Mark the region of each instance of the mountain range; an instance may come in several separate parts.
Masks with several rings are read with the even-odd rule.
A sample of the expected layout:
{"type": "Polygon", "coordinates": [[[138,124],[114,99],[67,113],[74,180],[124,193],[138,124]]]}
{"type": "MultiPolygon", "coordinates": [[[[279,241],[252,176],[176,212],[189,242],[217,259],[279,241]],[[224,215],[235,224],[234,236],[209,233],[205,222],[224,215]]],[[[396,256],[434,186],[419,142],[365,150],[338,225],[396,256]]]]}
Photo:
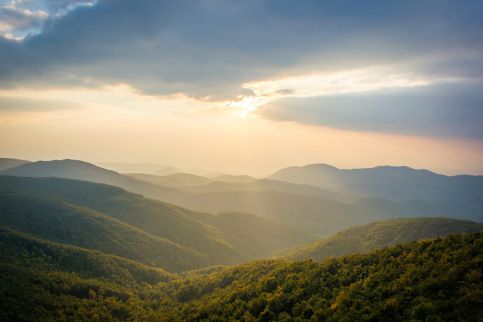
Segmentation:
{"type": "Polygon", "coordinates": [[[41,177],[59,177],[89,181],[114,185],[156,199],[198,211],[214,213],[233,212],[251,213],[312,234],[327,236],[355,224],[365,224],[372,221],[399,217],[440,216],[479,221],[483,220],[483,176],[459,176],[451,177],[437,174],[424,170],[414,170],[409,168],[387,167],[353,170],[342,170],[324,165],[317,165],[300,168],[288,168],[280,171],[266,179],[249,179],[242,177],[241,182],[233,182],[238,176],[230,177],[232,182],[221,181],[216,179],[187,174],[171,174],[167,176],[158,176],[142,174],[132,175],[125,175],[84,162],[75,160],[59,160],[28,163],[1,171],[2,175],[41,177]],[[326,184],[331,173],[330,182],[334,181],[337,174],[340,174],[342,185],[326,184]],[[356,182],[360,190],[369,192],[358,193],[354,187],[356,182]],[[301,174],[296,179],[294,173],[301,174]]]}
{"type": "Polygon", "coordinates": [[[341,169],[325,164],[314,164],[301,167],[291,167],[279,170],[268,178],[294,183],[311,185],[338,192],[368,198],[379,198],[403,202],[412,201],[423,201],[432,205],[438,212],[455,213],[459,215],[480,219],[483,212],[483,176],[458,175],[454,176],[448,176],[435,173],[428,170],[418,170],[403,166],[399,167],[383,166],[365,169],[341,169]]]}
{"type": "MultiPolygon", "coordinates": [[[[174,173],[168,176],[122,174],[76,160],[29,162],[1,159],[0,180],[0,321],[38,321],[61,320],[92,321],[221,321],[366,320],[477,321],[481,314],[483,223],[460,219],[468,216],[455,210],[451,218],[435,217],[434,199],[374,198],[359,197],[351,191],[305,182],[288,182],[273,178],[249,180],[245,177],[214,178],[174,173]],[[195,210],[217,209],[217,214],[195,210]],[[251,210],[252,214],[236,210],[251,210]],[[407,218],[397,218],[402,212],[407,218]],[[178,204],[167,203],[168,198],[178,204]]],[[[405,183],[396,178],[381,180],[377,184],[385,185],[392,180],[402,189],[409,189],[417,179],[405,183]]],[[[479,194],[478,183],[468,187],[473,195],[479,194]]],[[[439,187],[441,178],[427,183],[439,187]]],[[[465,189],[454,189],[464,195],[465,189]]],[[[478,182],[479,176],[469,179],[478,182]]]]}
{"type": "Polygon", "coordinates": [[[313,236],[250,214],[241,214],[227,213],[216,216],[205,213],[196,212],[131,193],[117,187],[76,180],[53,178],[36,178],[5,176],[0,176],[0,225],[55,242],[60,242],[124,257],[149,265],[161,267],[169,271],[179,271],[220,264],[231,264],[259,257],[267,256],[276,250],[296,245],[311,240],[313,236]]]}

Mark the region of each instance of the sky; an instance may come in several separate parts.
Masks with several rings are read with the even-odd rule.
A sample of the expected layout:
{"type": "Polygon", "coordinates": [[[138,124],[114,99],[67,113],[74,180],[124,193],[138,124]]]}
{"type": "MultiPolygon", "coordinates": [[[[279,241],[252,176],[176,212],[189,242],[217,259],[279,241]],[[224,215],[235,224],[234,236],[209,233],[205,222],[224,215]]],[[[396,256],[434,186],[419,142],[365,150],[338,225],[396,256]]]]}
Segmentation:
{"type": "Polygon", "coordinates": [[[450,174],[483,174],[483,1],[450,1],[246,0],[172,0],[0,0],[0,156],[33,160],[71,158],[97,162],[146,162],[232,173],[265,176],[284,166],[325,163],[345,168],[356,168],[380,165],[405,165],[450,174]]]}

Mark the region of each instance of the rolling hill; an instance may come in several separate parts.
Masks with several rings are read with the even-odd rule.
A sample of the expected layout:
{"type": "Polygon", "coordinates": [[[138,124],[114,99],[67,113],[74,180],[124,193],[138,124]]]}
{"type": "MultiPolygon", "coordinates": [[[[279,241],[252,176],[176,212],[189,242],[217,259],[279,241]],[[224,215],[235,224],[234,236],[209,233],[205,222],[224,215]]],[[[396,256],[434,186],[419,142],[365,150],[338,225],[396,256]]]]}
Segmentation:
{"type": "MultiPolygon", "coordinates": [[[[80,161],[68,160],[57,161],[35,162],[0,172],[2,174],[42,177],[54,176],[71,178],[115,185],[130,191],[142,194],[147,197],[160,200],[194,210],[213,213],[232,212],[251,213],[296,229],[323,236],[329,235],[356,224],[365,224],[373,221],[400,217],[439,216],[478,221],[483,221],[482,199],[477,186],[469,185],[452,188],[445,187],[446,193],[439,194],[438,186],[434,192],[422,193],[415,199],[401,200],[379,198],[354,198],[344,192],[332,192],[323,188],[310,186],[303,184],[286,183],[278,180],[259,180],[248,183],[233,183],[213,182],[206,185],[196,186],[180,189],[162,186],[127,176],[80,161]],[[451,189],[457,190],[462,188],[453,194],[447,195],[451,189]]],[[[407,191],[418,190],[418,186],[403,186],[407,191]]],[[[476,183],[480,177],[470,177],[476,183]]]]}
{"type": "Polygon", "coordinates": [[[294,262],[281,260],[259,261],[232,267],[221,267],[170,276],[142,266],[136,266],[117,258],[72,248],[29,239],[0,229],[0,250],[0,295],[0,316],[2,320],[30,321],[65,320],[88,321],[100,320],[143,321],[308,321],[478,321],[483,313],[481,268],[483,264],[483,233],[463,234],[395,246],[363,255],[356,255],[327,260],[323,262],[305,261],[294,262]],[[89,257],[84,266],[78,267],[77,258],[89,257]],[[154,285],[156,278],[164,282],[154,285]],[[137,279],[130,278],[133,271],[137,279]],[[108,271],[99,274],[98,269],[108,271]],[[125,274],[116,275],[119,270],[125,274]]]}
{"type": "Polygon", "coordinates": [[[296,260],[303,260],[307,259],[322,260],[329,257],[336,257],[350,254],[365,253],[378,249],[392,246],[417,240],[446,236],[450,234],[478,232],[483,229],[483,223],[477,223],[469,221],[465,221],[446,218],[405,218],[403,219],[394,219],[353,227],[346,230],[342,231],[331,237],[296,247],[281,254],[281,257],[296,260]]]}
{"type": "MultiPolygon", "coordinates": [[[[99,167],[87,162],[76,160],[67,159],[63,160],[39,161],[25,164],[12,168],[0,172],[1,175],[32,177],[55,177],[81,180],[118,186],[136,192],[146,194],[160,192],[163,188],[137,179],[122,175],[114,171],[99,167]]],[[[167,187],[164,191],[168,192],[170,191],[167,187]]]]}
{"type": "Polygon", "coordinates": [[[156,268],[150,268],[139,263],[99,252],[66,245],[48,242],[0,227],[0,321],[64,321],[68,320],[79,321],[113,321],[126,319],[126,313],[133,314],[125,308],[129,306],[133,308],[141,303],[138,295],[140,290],[147,289],[175,278],[175,276],[156,268]]]}
{"type": "Polygon", "coordinates": [[[117,187],[74,180],[55,178],[36,178],[0,176],[0,193],[4,224],[12,228],[35,234],[44,239],[92,248],[138,260],[151,265],[156,265],[173,271],[218,264],[230,264],[261,256],[267,256],[270,252],[312,240],[314,236],[247,214],[241,217],[231,216],[223,216],[219,218],[211,214],[192,211],[134,194],[117,187]],[[240,236],[248,234],[253,228],[255,222],[266,233],[263,237],[246,242],[240,236]],[[136,246],[146,258],[136,253],[136,246]],[[238,231],[232,229],[236,224],[238,231]],[[83,229],[86,235],[80,234],[83,229]]]}
{"type": "Polygon", "coordinates": [[[143,265],[137,262],[125,259],[121,257],[110,255],[100,252],[63,244],[50,242],[0,226],[0,257],[1,261],[4,265],[30,267],[35,263],[37,269],[49,271],[61,271],[73,273],[83,278],[105,279],[126,286],[131,286],[147,284],[155,284],[161,282],[165,282],[173,279],[174,275],[160,269],[143,265]]]}
{"type": "Polygon", "coordinates": [[[0,193],[0,225],[54,242],[67,244],[120,256],[145,264],[164,268],[169,271],[178,271],[202,267],[209,263],[207,256],[201,253],[163,238],[157,237],[94,210],[69,204],[53,198],[39,198],[32,194],[6,193],[0,193]]]}
{"type": "Polygon", "coordinates": [[[168,320],[244,320],[275,321],[309,320],[316,321],[407,321],[411,320],[428,321],[476,321],[481,317],[483,304],[481,294],[482,282],[481,277],[483,236],[481,232],[470,235],[458,235],[431,241],[417,242],[394,247],[369,254],[338,258],[320,263],[309,261],[296,262],[262,261],[225,269],[206,275],[189,277],[181,283],[165,285],[178,301],[179,305],[165,313],[168,320]]]}

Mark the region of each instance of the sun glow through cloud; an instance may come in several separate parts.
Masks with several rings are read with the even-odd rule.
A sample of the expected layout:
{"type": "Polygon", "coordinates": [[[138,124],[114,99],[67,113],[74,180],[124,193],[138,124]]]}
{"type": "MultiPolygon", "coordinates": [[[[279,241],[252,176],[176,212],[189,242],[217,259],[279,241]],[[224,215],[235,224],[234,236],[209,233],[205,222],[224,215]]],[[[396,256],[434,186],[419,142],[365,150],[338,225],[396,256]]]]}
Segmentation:
{"type": "Polygon", "coordinates": [[[308,1],[306,5],[282,1],[196,1],[185,6],[176,1],[0,0],[0,147],[3,153],[26,158],[76,156],[80,158],[128,159],[133,154],[132,161],[189,162],[215,168],[225,166],[227,171],[248,169],[259,172],[296,163],[325,162],[343,166],[402,163],[419,167],[481,172],[483,137],[481,127],[482,107],[481,28],[481,5],[456,3],[439,6],[424,2],[387,3],[382,8],[359,2],[348,3],[308,1]],[[85,137],[96,143],[102,157],[89,150],[91,142],[85,143],[85,137]],[[366,144],[355,160],[354,153],[362,144],[366,144]],[[433,21],[428,24],[427,12],[431,12],[433,21]],[[416,140],[423,148],[415,152],[416,140]],[[421,158],[421,150],[432,152],[421,158]]]}
{"type": "Polygon", "coordinates": [[[241,97],[238,101],[228,102],[225,106],[231,108],[235,108],[239,110],[237,114],[244,117],[254,111],[260,106],[278,99],[290,97],[305,97],[326,96],[343,94],[367,92],[395,88],[403,88],[425,86],[446,82],[457,82],[465,80],[457,77],[447,78],[433,78],[409,72],[398,71],[393,68],[385,67],[373,67],[369,68],[340,71],[328,73],[315,73],[306,75],[302,75],[245,83],[243,87],[252,91],[254,95],[241,97]]]}

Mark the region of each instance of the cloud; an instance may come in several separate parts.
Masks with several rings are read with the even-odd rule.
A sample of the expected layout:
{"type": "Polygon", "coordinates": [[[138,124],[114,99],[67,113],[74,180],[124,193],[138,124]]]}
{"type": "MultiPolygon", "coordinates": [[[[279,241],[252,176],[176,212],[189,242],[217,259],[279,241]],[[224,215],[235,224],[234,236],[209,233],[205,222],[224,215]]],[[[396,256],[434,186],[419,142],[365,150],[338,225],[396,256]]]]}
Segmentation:
{"type": "Polygon", "coordinates": [[[482,47],[483,5],[478,1],[408,1],[400,2],[378,1],[327,1],[249,0],[245,1],[207,0],[194,1],[176,0],[155,1],[151,0],[101,0],[92,6],[76,6],[86,1],[56,1],[50,2],[50,12],[75,8],[63,16],[49,15],[40,34],[28,37],[19,44],[0,39],[0,87],[23,85],[40,86],[97,86],[114,83],[126,83],[147,94],[158,95],[182,93],[192,97],[215,100],[235,100],[239,95],[248,96],[242,84],[263,80],[310,73],[352,69],[382,64],[406,64],[408,71],[418,68],[431,75],[457,77],[480,76],[482,47]]]}
{"type": "Polygon", "coordinates": [[[96,4],[97,0],[47,0],[44,5],[50,13],[52,15],[57,16],[65,14],[72,10],[73,10],[79,7],[86,6],[91,6],[96,4]]]}
{"type": "Polygon", "coordinates": [[[450,137],[468,138],[482,140],[483,134],[483,80],[466,82],[439,84],[429,86],[399,89],[391,89],[368,93],[345,94],[305,98],[286,98],[274,101],[260,107],[257,112],[260,116],[270,119],[296,122],[313,125],[318,125],[350,130],[382,132],[445,138],[450,137]]]}

